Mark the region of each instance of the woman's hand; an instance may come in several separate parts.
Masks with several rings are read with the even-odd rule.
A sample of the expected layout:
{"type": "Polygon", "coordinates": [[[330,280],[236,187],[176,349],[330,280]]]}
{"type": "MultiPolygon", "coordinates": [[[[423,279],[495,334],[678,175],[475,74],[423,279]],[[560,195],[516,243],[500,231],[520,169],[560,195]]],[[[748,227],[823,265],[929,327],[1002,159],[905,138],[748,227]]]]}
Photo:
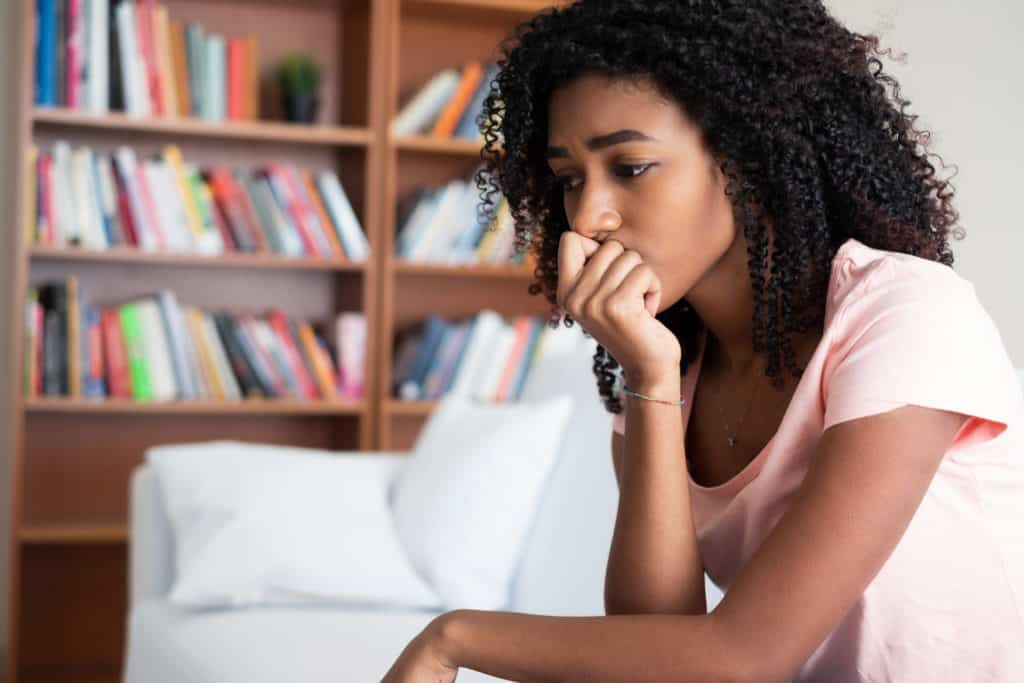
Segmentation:
{"type": "Polygon", "coordinates": [[[458,669],[444,655],[442,645],[443,616],[431,622],[416,638],[408,644],[381,681],[381,683],[451,683],[455,681],[458,669]]]}
{"type": "Polygon", "coordinates": [[[576,320],[615,358],[631,381],[640,382],[663,375],[667,368],[678,367],[681,360],[681,347],[674,334],[654,317],[661,303],[662,287],[657,276],[636,251],[625,249],[618,240],[610,239],[602,244],[570,230],[562,234],[559,247],[556,302],[576,320]]]}

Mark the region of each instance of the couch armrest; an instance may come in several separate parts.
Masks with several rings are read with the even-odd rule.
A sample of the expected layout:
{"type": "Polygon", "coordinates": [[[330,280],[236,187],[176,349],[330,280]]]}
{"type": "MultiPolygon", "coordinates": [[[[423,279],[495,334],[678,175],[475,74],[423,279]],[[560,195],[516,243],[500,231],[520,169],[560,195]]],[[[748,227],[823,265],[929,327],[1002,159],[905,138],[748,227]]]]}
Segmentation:
{"type": "Polygon", "coordinates": [[[132,471],[130,487],[129,589],[129,606],[147,597],[157,597],[167,594],[172,584],[174,573],[174,549],[173,536],[169,521],[165,513],[155,472],[144,463],[132,471]]]}

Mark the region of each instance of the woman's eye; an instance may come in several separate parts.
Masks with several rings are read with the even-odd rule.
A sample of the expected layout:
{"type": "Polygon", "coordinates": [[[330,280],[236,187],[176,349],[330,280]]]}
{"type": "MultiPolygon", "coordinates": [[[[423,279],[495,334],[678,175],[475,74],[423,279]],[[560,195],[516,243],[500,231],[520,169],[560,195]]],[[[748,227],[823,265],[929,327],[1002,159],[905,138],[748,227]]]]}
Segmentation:
{"type": "Polygon", "coordinates": [[[627,178],[637,177],[647,171],[653,164],[649,163],[645,163],[643,164],[618,164],[614,166],[614,171],[617,176],[627,178]]]}

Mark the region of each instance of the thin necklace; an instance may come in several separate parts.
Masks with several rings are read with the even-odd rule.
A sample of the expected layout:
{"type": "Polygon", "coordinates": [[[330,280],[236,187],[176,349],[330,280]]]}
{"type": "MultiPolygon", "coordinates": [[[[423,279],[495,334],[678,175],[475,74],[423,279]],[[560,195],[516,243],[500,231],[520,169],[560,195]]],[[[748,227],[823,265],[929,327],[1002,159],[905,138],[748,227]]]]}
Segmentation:
{"type": "Polygon", "coordinates": [[[721,387],[719,387],[716,398],[721,418],[725,429],[727,442],[730,447],[736,447],[738,434],[747,415],[752,405],[753,399],[756,394],[758,384],[756,374],[754,384],[750,393],[746,407],[737,424],[735,430],[730,430],[723,407],[723,403],[721,399],[721,387]]]}

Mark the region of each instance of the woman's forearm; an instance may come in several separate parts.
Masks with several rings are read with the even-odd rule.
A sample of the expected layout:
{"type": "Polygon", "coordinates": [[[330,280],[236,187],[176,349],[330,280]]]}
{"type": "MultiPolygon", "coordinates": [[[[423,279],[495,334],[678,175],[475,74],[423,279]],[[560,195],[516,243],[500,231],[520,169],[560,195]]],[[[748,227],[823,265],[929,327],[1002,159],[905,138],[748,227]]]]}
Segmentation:
{"type": "Polygon", "coordinates": [[[748,680],[738,653],[726,645],[712,616],[670,615],[625,615],[594,617],[556,617],[504,612],[458,610],[442,616],[438,628],[441,651],[451,665],[472,669],[507,680],[525,683],[571,682],[604,683],[673,683],[700,682],[728,683],[748,680]]]}
{"type": "MultiPolygon", "coordinates": [[[[681,418],[677,407],[625,397],[626,431],[618,510],[605,579],[605,605],[608,614],[704,614],[706,610],[705,584],[690,507],[681,418]]],[[[669,399],[680,396],[679,369],[655,379],[628,386],[652,397],[669,399]]]]}

